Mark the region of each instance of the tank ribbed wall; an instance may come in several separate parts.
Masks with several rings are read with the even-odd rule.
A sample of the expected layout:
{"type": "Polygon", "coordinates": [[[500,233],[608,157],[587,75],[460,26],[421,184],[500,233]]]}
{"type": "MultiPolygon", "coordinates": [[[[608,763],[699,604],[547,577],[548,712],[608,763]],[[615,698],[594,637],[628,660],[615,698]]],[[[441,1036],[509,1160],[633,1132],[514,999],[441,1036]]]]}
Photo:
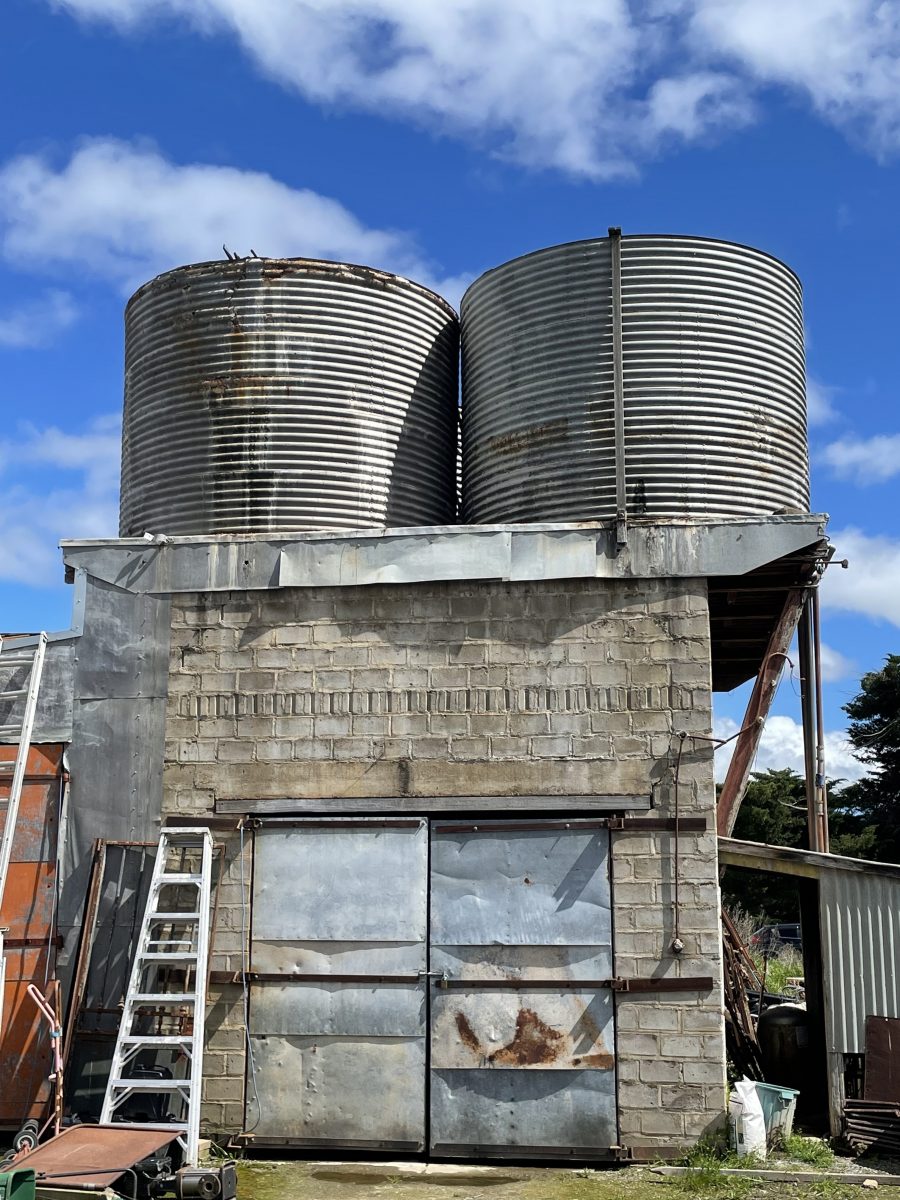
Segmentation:
{"type": "MultiPolygon", "coordinates": [[[[809,510],[805,377],[801,288],[793,272],[767,254],[742,246],[702,238],[640,235],[622,238],[623,346],[625,405],[625,461],[629,515],[636,517],[733,517],[809,510]]],[[[472,523],[601,520],[616,516],[613,420],[612,286],[610,240],[603,238],[543,249],[487,272],[468,289],[462,303],[463,393],[463,498],[465,519],[472,523]]]]}
{"type": "Polygon", "coordinates": [[[455,313],[441,298],[408,280],[364,267],[319,261],[246,259],[185,266],[161,275],[137,291],[126,309],[126,371],[120,533],[131,537],[147,531],[186,535],[445,524],[455,519],[458,376],[458,325],[455,313]]]}

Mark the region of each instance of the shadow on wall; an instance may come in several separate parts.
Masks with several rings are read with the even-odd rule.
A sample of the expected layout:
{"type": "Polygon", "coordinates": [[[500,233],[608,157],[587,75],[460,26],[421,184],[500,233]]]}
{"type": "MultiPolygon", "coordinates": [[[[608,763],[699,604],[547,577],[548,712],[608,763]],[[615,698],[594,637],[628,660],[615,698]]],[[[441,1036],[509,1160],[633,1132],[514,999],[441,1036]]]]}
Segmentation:
{"type": "MultiPolygon", "coordinates": [[[[385,511],[385,523],[388,528],[416,526],[425,523],[440,525],[454,524],[457,520],[456,507],[458,432],[458,395],[447,396],[445,420],[438,426],[435,421],[435,397],[440,394],[444,380],[459,377],[454,364],[459,360],[459,331],[457,323],[448,321],[436,339],[417,378],[397,443],[389,479],[389,487],[385,511]]],[[[363,443],[360,450],[364,455],[369,447],[363,443]]]]}

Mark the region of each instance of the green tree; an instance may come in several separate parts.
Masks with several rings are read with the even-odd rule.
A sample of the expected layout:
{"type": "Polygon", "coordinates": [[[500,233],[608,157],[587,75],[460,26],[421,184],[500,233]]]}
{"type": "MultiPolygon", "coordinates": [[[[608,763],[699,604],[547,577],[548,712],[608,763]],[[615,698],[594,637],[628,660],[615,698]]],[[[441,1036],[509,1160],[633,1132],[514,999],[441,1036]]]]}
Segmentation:
{"type": "MultiPolygon", "coordinates": [[[[791,847],[807,846],[807,829],[805,787],[803,778],[791,769],[771,770],[753,773],[739,810],[733,833],[734,837],[763,844],[791,847]]],[[[730,908],[739,907],[759,917],[759,924],[797,921],[798,908],[796,885],[791,877],[772,873],[730,867],[726,869],[722,885],[724,903],[730,908]]]]}
{"type": "Polygon", "coordinates": [[[843,707],[849,717],[848,736],[857,757],[869,766],[870,773],[861,780],[842,789],[836,799],[832,850],[892,862],[900,862],[900,655],[890,654],[880,671],[868,673],[861,680],[859,694],[843,707]]]}

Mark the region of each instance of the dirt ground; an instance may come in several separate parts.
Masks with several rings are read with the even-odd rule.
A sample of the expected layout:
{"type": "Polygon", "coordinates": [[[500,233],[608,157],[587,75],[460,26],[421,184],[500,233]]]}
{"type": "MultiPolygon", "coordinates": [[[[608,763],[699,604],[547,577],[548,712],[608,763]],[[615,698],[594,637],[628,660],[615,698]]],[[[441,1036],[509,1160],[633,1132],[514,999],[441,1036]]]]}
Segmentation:
{"type": "MultiPolygon", "coordinates": [[[[690,1178],[664,1179],[645,1166],[595,1170],[431,1165],[404,1163],[329,1163],[246,1161],[239,1163],[239,1200],[689,1200],[690,1196],[712,1200],[739,1200],[757,1195],[773,1200],[861,1200],[872,1193],[858,1185],[839,1184],[833,1181],[798,1185],[753,1181],[709,1171],[690,1178]]],[[[900,1200],[900,1191],[890,1187],[884,1200],[900,1200]]],[[[793,1169],[811,1170],[794,1165],[793,1169]]]]}

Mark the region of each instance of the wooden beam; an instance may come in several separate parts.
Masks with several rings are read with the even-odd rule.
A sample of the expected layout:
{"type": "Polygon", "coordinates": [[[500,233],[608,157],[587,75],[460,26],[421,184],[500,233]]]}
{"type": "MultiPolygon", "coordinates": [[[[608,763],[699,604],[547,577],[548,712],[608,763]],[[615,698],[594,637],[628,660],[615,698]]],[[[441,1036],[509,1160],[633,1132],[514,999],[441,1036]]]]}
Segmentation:
{"type": "Polygon", "coordinates": [[[745,731],[738,738],[718,802],[717,811],[717,831],[720,836],[731,835],[748,782],[750,773],[759,745],[766,719],[775,695],[788,650],[802,612],[805,598],[805,589],[795,587],[787,593],[781,614],[771,634],[763,661],[751,694],[741,728],[745,731]]]}

